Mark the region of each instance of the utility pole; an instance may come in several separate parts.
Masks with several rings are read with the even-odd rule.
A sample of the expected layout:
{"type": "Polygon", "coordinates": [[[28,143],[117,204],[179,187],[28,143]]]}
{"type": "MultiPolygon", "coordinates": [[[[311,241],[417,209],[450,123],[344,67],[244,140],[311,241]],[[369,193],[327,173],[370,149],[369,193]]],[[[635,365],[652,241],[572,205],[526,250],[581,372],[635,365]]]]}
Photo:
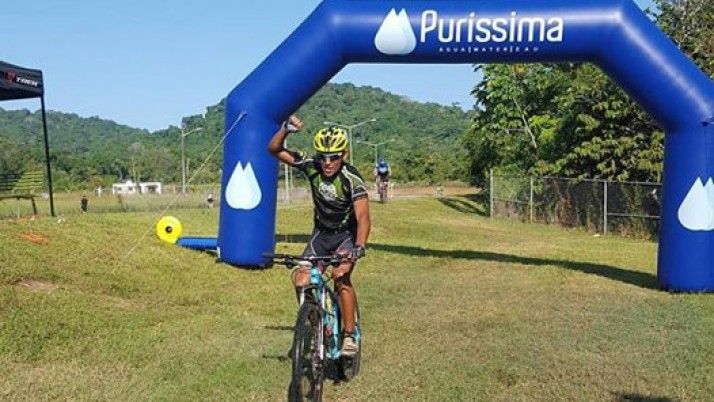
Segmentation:
{"type": "Polygon", "coordinates": [[[374,147],[374,159],[375,167],[378,161],[378,147],[395,141],[396,140],[392,138],[392,139],[383,142],[377,143],[373,143],[366,141],[356,141],[356,143],[358,143],[368,145],[374,147]]]}
{"type": "Polygon", "coordinates": [[[202,130],[201,126],[185,132],[185,126],[183,123],[181,126],[181,156],[182,178],[182,194],[185,195],[186,193],[186,171],[185,152],[185,148],[184,141],[185,137],[191,134],[202,130]]]}
{"type": "Polygon", "coordinates": [[[347,125],[335,122],[326,121],[322,124],[333,126],[340,127],[347,129],[348,133],[349,153],[349,162],[351,165],[353,161],[352,144],[352,130],[357,127],[372,122],[374,122],[378,119],[374,118],[369,119],[351,125],[347,125]]]}

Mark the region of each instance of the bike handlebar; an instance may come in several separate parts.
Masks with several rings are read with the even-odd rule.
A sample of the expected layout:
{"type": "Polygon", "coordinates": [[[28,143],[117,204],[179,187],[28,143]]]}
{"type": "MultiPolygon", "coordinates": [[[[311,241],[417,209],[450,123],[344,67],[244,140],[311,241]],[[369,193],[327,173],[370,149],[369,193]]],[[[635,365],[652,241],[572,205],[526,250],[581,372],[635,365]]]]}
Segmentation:
{"type": "Polygon", "coordinates": [[[340,265],[345,259],[349,259],[349,254],[337,254],[326,256],[307,256],[284,254],[263,253],[262,257],[269,259],[275,263],[286,266],[286,268],[293,268],[299,265],[303,261],[308,261],[314,264],[321,262],[328,264],[326,265],[336,266],[340,265]]]}

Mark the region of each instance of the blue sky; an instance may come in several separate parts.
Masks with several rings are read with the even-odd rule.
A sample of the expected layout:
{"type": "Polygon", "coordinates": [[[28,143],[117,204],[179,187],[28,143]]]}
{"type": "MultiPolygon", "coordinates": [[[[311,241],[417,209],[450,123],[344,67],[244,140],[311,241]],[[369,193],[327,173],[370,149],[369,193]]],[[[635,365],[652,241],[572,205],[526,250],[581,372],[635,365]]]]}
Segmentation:
{"type": "MultiPolygon", "coordinates": [[[[44,71],[47,109],[77,114],[84,117],[97,116],[135,127],[156,130],[179,124],[183,116],[204,113],[207,106],[215,104],[224,97],[292,32],[318,4],[321,0],[208,0],[204,1],[136,0],[105,1],[91,0],[37,0],[3,8],[3,22],[0,26],[0,60],[44,71]]],[[[447,104],[458,103],[467,108],[474,104],[469,92],[478,79],[470,65],[360,65],[348,66],[331,81],[375,86],[417,101],[447,104]]],[[[7,109],[27,108],[35,111],[39,106],[39,100],[3,102],[0,107],[7,109]]],[[[635,0],[641,7],[652,6],[652,0],[635,0]]]]}

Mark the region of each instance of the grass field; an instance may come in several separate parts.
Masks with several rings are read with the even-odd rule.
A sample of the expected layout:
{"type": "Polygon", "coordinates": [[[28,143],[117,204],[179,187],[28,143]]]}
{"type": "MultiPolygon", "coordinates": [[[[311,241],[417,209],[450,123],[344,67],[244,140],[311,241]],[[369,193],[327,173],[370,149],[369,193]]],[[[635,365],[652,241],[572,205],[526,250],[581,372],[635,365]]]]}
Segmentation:
{"type": "MultiPolygon", "coordinates": [[[[364,338],[363,369],[354,383],[326,386],[325,399],[343,401],[714,401],[714,299],[712,295],[672,294],[658,290],[655,273],[656,243],[484,218],[483,207],[467,197],[399,199],[384,205],[372,203],[373,228],[367,255],[360,263],[354,278],[362,310],[364,338]]],[[[284,400],[289,382],[290,362],[287,358],[296,306],[287,271],[278,267],[262,271],[236,269],[216,262],[213,256],[160,243],[152,234],[155,212],[72,215],[60,223],[53,219],[0,221],[0,401],[207,401],[284,400]]],[[[278,209],[278,252],[300,252],[311,228],[309,204],[278,209]]],[[[183,209],[170,212],[181,219],[188,235],[216,235],[218,209],[183,209]]]]}
{"type": "MultiPolygon", "coordinates": [[[[190,187],[185,195],[179,195],[180,186],[174,185],[166,185],[163,194],[150,194],[122,196],[112,194],[105,191],[101,197],[92,192],[78,191],[72,192],[56,191],[53,196],[55,215],[59,217],[80,214],[80,198],[87,193],[89,202],[89,212],[96,213],[123,212],[147,212],[158,213],[170,206],[172,210],[186,208],[206,208],[206,196],[209,191],[213,192],[218,206],[220,194],[220,183],[198,185],[190,187]]],[[[0,193],[0,220],[17,218],[32,215],[33,211],[31,201],[26,199],[3,198],[0,193]]],[[[394,186],[392,195],[398,197],[433,196],[436,192],[436,186],[423,186],[401,183],[394,186]]],[[[308,188],[292,186],[288,202],[297,203],[310,201],[311,196],[308,188]]],[[[475,191],[471,188],[464,184],[452,183],[444,189],[446,195],[460,195],[475,191]]],[[[43,197],[36,195],[35,200],[38,215],[50,215],[51,210],[49,197],[43,197]]],[[[277,201],[281,203],[287,203],[284,191],[284,182],[279,182],[277,201]]],[[[373,187],[373,183],[368,183],[372,191],[377,192],[373,187]]]]}
{"type": "MultiPolygon", "coordinates": [[[[89,201],[88,206],[89,212],[96,213],[121,212],[152,212],[156,213],[162,211],[169,205],[173,208],[206,208],[205,193],[198,191],[188,193],[184,196],[173,193],[143,195],[121,196],[109,194],[105,194],[99,197],[92,193],[88,193],[89,201]]],[[[84,192],[58,192],[53,195],[55,215],[59,217],[80,214],[80,198],[84,192]]],[[[13,199],[0,200],[0,219],[17,218],[33,214],[31,201],[24,199],[19,200],[13,199]]],[[[36,196],[35,199],[38,215],[50,215],[50,199],[36,196]]]]}

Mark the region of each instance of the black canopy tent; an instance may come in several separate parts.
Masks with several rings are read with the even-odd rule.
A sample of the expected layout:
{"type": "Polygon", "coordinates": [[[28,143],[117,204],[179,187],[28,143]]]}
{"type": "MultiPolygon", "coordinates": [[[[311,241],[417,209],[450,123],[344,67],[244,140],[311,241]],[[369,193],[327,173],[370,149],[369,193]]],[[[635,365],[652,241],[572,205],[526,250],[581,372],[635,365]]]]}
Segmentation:
{"type": "Polygon", "coordinates": [[[15,100],[33,98],[40,98],[41,102],[42,119],[44,136],[45,158],[48,182],[51,216],[55,216],[54,206],[52,177],[51,170],[48,137],[46,117],[42,71],[21,67],[0,61],[0,101],[5,100],[15,100]]]}

